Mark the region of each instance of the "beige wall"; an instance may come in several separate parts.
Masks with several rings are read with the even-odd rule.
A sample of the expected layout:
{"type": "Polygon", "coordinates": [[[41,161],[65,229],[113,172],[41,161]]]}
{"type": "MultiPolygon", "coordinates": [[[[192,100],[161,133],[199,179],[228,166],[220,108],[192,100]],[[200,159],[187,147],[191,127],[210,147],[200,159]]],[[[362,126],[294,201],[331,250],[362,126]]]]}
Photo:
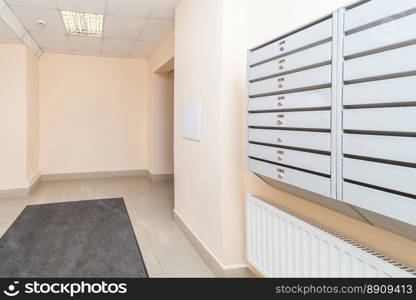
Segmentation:
{"type": "Polygon", "coordinates": [[[46,54],[39,61],[40,115],[40,163],[43,174],[132,170],[137,169],[147,169],[147,140],[148,60],[50,54],[46,54]]]}
{"type": "Polygon", "coordinates": [[[211,252],[222,261],[223,257],[221,209],[222,198],[221,191],[221,169],[219,165],[221,145],[218,137],[221,121],[219,112],[220,86],[221,51],[219,47],[222,24],[221,15],[221,0],[182,0],[176,8],[175,27],[175,114],[174,118],[175,128],[174,140],[175,186],[175,211],[185,220],[195,233],[211,252]],[[180,138],[181,110],[182,102],[196,98],[202,98],[202,114],[201,143],[180,138]]]}
{"type": "MultiPolygon", "coordinates": [[[[242,112],[238,104],[241,100],[236,96],[242,93],[241,78],[237,78],[237,90],[233,78],[228,78],[228,72],[233,69],[234,58],[229,56],[235,48],[229,44],[244,45],[235,40],[232,31],[235,21],[238,26],[239,4],[236,0],[236,6],[225,14],[223,5],[228,5],[227,1],[213,0],[183,0],[176,9],[175,85],[175,211],[191,228],[214,256],[226,267],[244,263],[242,233],[243,228],[242,215],[242,149],[241,132],[242,112]],[[196,142],[180,138],[181,106],[184,101],[196,98],[202,99],[202,113],[201,142],[196,142]],[[225,25],[227,33],[222,32],[225,25]]],[[[240,62],[233,74],[242,68],[240,62]]]]}
{"type": "Polygon", "coordinates": [[[29,186],[32,181],[39,174],[38,153],[38,132],[39,128],[38,117],[38,60],[24,45],[14,44],[0,44],[0,104],[2,108],[0,111],[0,119],[2,122],[0,129],[0,138],[1,142],[0,153],[0,190],[9,190],[25,188],[29,186]]]}
{"type": "MultiPolygon", "coordinates": [[[[251,193],[275,203],[297,214],[304,216],[337,232],[347,236],[371,248],[411,266],[416,268],[416,242],[404,238],[376,227],[361,222],[278,190],[272,188],[252,174],[245,171],[245,191],[251,193]]],[[[338,8],[352,2],[348,0],[317,0],[313,1],[305,0],[248,0],[247,48],[251,48],[259,44],[272,39],[277,36],[325,15],[338,8]]]]}
{"type": "MultiPolygon", "coordinates": [[[[315,1],[306,0],[242,0],[247,2],[247,20],[246,24],[247,36],[247,44],[249,48],[253,47],[273,39],[282,34],[286,33],[310,22],[325,16],[331,13],[335,10],[351,3],[351,0],[313,0],[315,1]]],[[[237,1],[235,0],[225,0],[228,1],[237,1]]]]}
{"type": "Polygon", "coordinates": [[[26,49],[26,78],[27,100],[27,132],[28,136],[27,164],[27,179],[29,183],[36,179],[40,172],[39,159],[39,108],[38,85],[38,59],[34,56],[30,50],[26,49]]]}
{"type": "Polygon", "coordinates": [[[149,60],[149,136],[149,172],[153,174],[173,174],[173,117],[174,77],[173,68],[175,37],[173,29],[160,44],[152,55],[149,60]]]}
{"type": "Polygon", "coordinates": [[[175,31],[171,30],[158,46],[149,59],[150,71],[154,72],[161,68],[161,67],[165,65],[174,57],[175,45],[175,31]]]}
{"type": "Polygon", "coordinates": [[[224,236],[223,241],[226,260],[222,261],[224,265],[238,265],[245,263],[244,224],[244,209],[242,201],[244,188],[242,177],[244,170],[244,140],[240,135],[244,122],[244,104],[245,86],[241,83],[245,82],[246,66],[243,62],[247,61],[245,48],[246,33],[243,29],[246,23],[246,1],[227,0],[222,3],[223,14],[222,19],[223,24],[222,41],[222,71],[221,82],[222,86],[221,111],[222,120],[220,129],[223,142],[221,152],[222,179],[221,181],[223,193],[222,216],[224,236]]]}
{"type": "Polygon", "coordinates": [[[151,74],[151,94],[149,106],[150,106],[149,116],[150,120],[149,125],[149,172],[152,174],[174,174],[173,165],[173,126],[174,128],[173,120],[174,110],[173,106],[174,102],[174,71],[170,72],[158,73],[156,72],[151,74]]]}
{"type": "Polygon", "coordinates": [[[252,193],[323,225],[411,266],[416,267],[416,243],[376,227],[369,225],[270,187],[245,169],[244,148],[245,132],[244,125],[246,49],[267,41],[323,16],[344,5],[349,4],[351,0],[223,0],[183,0],[176,10],[175,82],[175,211],[182,217],[212,254],[225,266],[244,264],[244,193],[252,193]],[[180,138],[181,110],[182,101],[201,97],[203,101],[202,126],[202,139],[199,143],[186,140],[180,138]]]}
{"type": "Polygon", "coordinates": [[[0,44],[0,118],[1,122],[0,131],[0,139],[1,143],[0,150],[0,189],[12,189],[23,188],[27,186],[26,177],[26,167],[27,162],[26,158],[27,148],[27,125],[26,112],[27,108],[26,87],[26,70],[25,49],[25,45],[9,44],[0,44]]]}

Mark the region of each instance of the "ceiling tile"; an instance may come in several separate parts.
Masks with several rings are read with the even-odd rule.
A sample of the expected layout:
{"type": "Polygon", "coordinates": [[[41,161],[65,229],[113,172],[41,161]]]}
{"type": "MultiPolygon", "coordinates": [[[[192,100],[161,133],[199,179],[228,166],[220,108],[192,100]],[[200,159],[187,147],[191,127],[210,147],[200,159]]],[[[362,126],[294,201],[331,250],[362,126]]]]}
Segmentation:
{"type": "Polygon", "coordinates": [[[5,40],[19,40],[18,36],[12,31],[4,21],[0,18],[0,39],[5,40]]]}
{"type": "Polygon", "coordinates": [[[21,42],[20,40],[12,39],[3,38],[1,32],[0,35],[0,43],[13,44],[20,44],[21,42]]]}
{"type": "Polygon", "coordinates": [[[54,0],[6,0],[6,2],[10,5],[19,5],[35,7],[42,8],[56,8],[56,4],[54,0]]]}
{"type": "Polygon", "coordinates": [[[33,37],[29,34],[27,34],[23,37],[22,41],[32,52],[32,53],[36,54],[37,53],[41,50],[38,44],[34,41],[33,37]]]}
{"type": "Polygon", "coordinates": [[[69,53],[74,55],[89,56],[93,56],[100,57],[102,56],[100,52],[96,53],[98,52],[84,52],[76,51],[72,51],[69,53]]]}
{"type": "Polygon", "coordinates": [[[127,56],[131,51],[132,47],[133,47],[135,42],[132,40],[109,39],[104,39],[103,42],[102,52],[106,55],[116,55],[127,56]]]}
{"type": "Polygon", "coordinates": [[[15,32],[17,36],[21,39],[24,37],[27,32],[26,28],[24,26],[12,11],[11,9],[4,9],[2,12],[2,16],[1,16],[4,22],[15,32]]]}
{"type": "Polygon", "coordinates": [[[122,16],[143,17],[147,17],[149,16],[156,1],[157,0],[107,0],[107,14],[114,15],[122,16]]]}
{"type": "Polygon", "coordinates": [[[105,10],[105,0],[56,0],[58,8],[62,10],[66,10],[80,12],[87,12],[91,13],[104,14],[105,10]]]}
{"type": "Polygon", "coordinates": [[[47,51],[49,50],[53,51],[66,52],[70,51],[70,47],[69,42],[67,36],[62,34],[48,33],[39,32],[35,32],[31,34],[35,40],[43,49],[47,51]]]}
{"type": "Polygon", "coordinates": [[[148,58],[154,51],[157,47],[158,46],[158,42],[141,41],[137,41],[134,46],[132,51],[130,54],[130,56],[141,58],[148,58]]]}
{"type": "Polygon", "coordinates": [[[68,36],[69,41],[71,49],[74,52],[80,52],[97,53],[101,53],[101,49],[102,39],[93,37],[77,36],[68,36]]]}
{"type": "Polygon", "coordinates": [[[103,52],[102,57],[107,57],[122,58],[132,58],[129,55],[125,54],[118,54],[108,53],[104,53],[103,52]]]}
{"type": "Polygon", "coordinates": [[[156,18],[173,20],[175,15],[176,0],[157,0],[157,2],[153,8],[152,12],[150,16],[152,18],[156,18]]]}
{"type": "Polygon", "coordinates": [[[110,16],[106,16],[104,26],[104,37],[108,38],[125,39],[137,39],[138,36],[145,22],[145,19],[126,17],[110,16]]]}
{"type": "Polygon", "coordinates": [[[30,31],[42,32],[57,33],[65,33],[64,25],[60,13],[56,10],[51,9],[35,8],[23,6],[11,6],[11,8],[16,15],[26,28],[30,31]],[[37,22],[40,18],[46,22],[45,26],[42,27],[37,24],[37,22]]]}
{"type": "Polygon", "coordinates": [[[148,19],[145,24],[141,33],[138,39],[140,40],[149,41],[155,41],[159,42],[160,41],[166,36],[173,26],[173,22],[168,20],[150,19],[148,19]]]}

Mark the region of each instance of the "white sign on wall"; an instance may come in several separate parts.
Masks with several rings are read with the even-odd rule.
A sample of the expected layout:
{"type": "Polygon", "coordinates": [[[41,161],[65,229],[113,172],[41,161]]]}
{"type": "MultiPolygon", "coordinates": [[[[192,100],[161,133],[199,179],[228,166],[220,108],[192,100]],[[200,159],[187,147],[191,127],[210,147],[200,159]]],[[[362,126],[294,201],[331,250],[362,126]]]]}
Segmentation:
{"type": "Polygon", "coordinates": [[[202,100],[198,99],[193,100],[184,101],[182,105],[182,123],[181,134],[182,138],[189,139],[196,141],[200,141],[201,137],[201,120],[202,100]]]}

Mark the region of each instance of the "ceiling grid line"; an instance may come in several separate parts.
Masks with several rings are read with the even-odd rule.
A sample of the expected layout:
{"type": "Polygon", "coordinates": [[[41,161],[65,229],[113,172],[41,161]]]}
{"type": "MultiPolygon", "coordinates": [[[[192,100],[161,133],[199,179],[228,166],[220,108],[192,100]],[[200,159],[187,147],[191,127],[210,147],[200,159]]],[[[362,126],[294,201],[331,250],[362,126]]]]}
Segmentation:
{"type": "Polygon", "coordinates": [[[153,5],[148,15],[145,20],[145,22],[139,31],[136,38],[135,43],[130,50],[129,54],[130,56],[134,53],[132,53],[134,50],[137,42],[138,42],[141,35],[143,31],[147,21],[151,15],[155,7],[158,0],[156,0],[153,5]]]}
{"type": "MultiPolygon", "coordinates": [[[[73,49],[68,36],[68,33],[65,33],[65,35],[67,40],[67,44],[69,45],[71,52],[73,52],[75,50],[73,49]]],[[[56,9],[58,14],[60,14],[60,12],[58,8],[58,5],[57,0],[53,0],[54,4],[55,2],[56,9]]]]}
{"type": "Polygon", "coordinates": [[[12,43],[20,42],[24,43],[33,53],[35,55],[39,58],[42,54],[42,50],[35,41],[31,35],[20,21],[15,15],[7,4],[4,0],[0,0],[0,4],[2,8],[0,12],[0,42],[3,40],[2,35],[8,36],[11,40],[5,42],[14,42],[12,43]]]}
{"type": "MultiPolygon", "coordinates": [[[[104,7],[104,27],[105,25],[105,16],[108,15],[108,0],[105,0],[104,7]]],[[[104,55],[103,52],[103,36],[100,40],[100,54],[103,55],[104,55]]],[[[105,30],[105,29],[106,28],[102,29],[105,30]]]]}

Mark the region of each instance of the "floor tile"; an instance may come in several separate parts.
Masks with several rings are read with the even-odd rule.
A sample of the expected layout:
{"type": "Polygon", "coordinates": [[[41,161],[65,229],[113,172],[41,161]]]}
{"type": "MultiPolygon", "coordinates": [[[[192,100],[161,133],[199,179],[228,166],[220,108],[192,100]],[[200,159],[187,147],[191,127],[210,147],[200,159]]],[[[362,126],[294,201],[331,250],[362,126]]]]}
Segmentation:
{"type": "Polygon", "coordinates": [[[34,189],[29,197],[5,199],[0,199],[0,236],[4,234],[26,205],[31,205],[62,202],[72,201],[114,198],[122,197],[124,200],[150,277],[213,277],[212,273],[199,255],[173,221],[172,214],[174,203],[174,190],[173,183],[168,182],[154,183],[148,177],[131,177],[105,178],[42,182],[34,189]]]}
{"type": "Polygon", "coordinates": [[[213,277],[213,274],[193,247],[179,229],[173,221],[169,224],[165,224],[162,226],[150,226],[146,227],[146,233],[162,266],[164,273],[172,275],[176,277],[213,277]],[[172,247],[173,243],[176,247],[172,247]]]}
{"type": "Polygon", "coordinates": [[[157,257],[143,228],[139,226],[135,226],[134,229],[136,236],[142,255],[144,261],[148,272],[150,277],[163,274],[164,273],[161,265],[157,257]]]}

